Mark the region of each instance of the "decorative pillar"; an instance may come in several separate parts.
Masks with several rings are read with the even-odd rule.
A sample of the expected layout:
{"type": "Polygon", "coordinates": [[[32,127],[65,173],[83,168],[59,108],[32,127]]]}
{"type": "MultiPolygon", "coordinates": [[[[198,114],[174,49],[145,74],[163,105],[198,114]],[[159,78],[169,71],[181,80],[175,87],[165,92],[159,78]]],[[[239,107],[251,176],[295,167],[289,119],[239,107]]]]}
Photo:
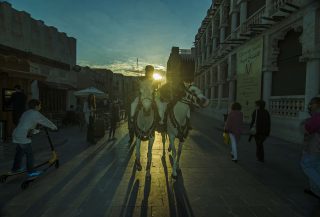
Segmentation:
{"type": "Polygon", "coordinates": [[[223,94],[223,85],[222,80],[223,66],[220,64],[218,64],[218,98],[217,109],[220,109],[221,107],[222,98],[223,94]]]}
{"type": "Polygon", "coordinates": [[[225,28],[226,27],[222,26],[220,28],[220,43],[222,43],[225,39],[225,28]]]}
{"type": "Polygon", "coordinates": [[[238,18],[238,12],[234,11],[233,11],[231,15],[231,38],[233,39],[237,38],[237,33],[236,33],[238,18]]]}
{"type": "Polygon", "coordinates": [[[309,110],[308,109],[308,104],[310,100],[314,97],[319,95],[320,79],[320,58],[316,59],[310,59],[307,61],[306,72],[306,79],[305,98],[305,111],[309,110]]]}
{"type": "Polygon", "coordinates": [[[272,71],[270,70],[263,70],[263,91],[263,99],[266,103],[266,108],[269,109],[270,109],[270,99],[272,91],[272,71]]]}
{"type": "Polygon", "coordinates": [[[216,54],[217,50],[217,46],[218,40],[217,40],[219,32],[218,24],[219,26],[219,24],[217,20],[213,19],[212,22],[212,46],[213,46],[212,48],[213,54],[216,54]]]}
{"type": "Polygon", "coordinates": [[[233,39],[237,37],[235,30],[236,30],[238,21],[238,15],[239,11],[236,4],[236,0],[231,0],[231,3],[229,16],[231,16],[231,38],[233,39]]]}
{"type": "Polygon", "coordinates": [[[266,6],[265,15],[268,17],[271,15],[270,12],[272,8],[273,4],[273,0],[266,0],[266,6]]]}
{"type": "Polygon", "coordinates": [[[220,7],[220,21],[219,25],[220,33],[220,43],[222,43],[225,39],[225,25],[226,27],[225,20],[226,20],[225,17],[226,17],[225,14],[225,9],[224,7],[226,6],[222,5],[220,7]]]}
{"type": "Polygon", "coordinates": [[[240,4],[240,25],[244,23],[247,19],[247,0],[241,0],[237,2],[241,3],[240,4]]]}
{"type": "Polygon", "coordinates": [[[229,82],[229,92],[228,103],[229,105],[235,101],[235,79],[234,81],[235,64],[233,64],[233,60],[231,55],[229,55],[228,60],[228,79],[227,79],[229,82]]]}
{"type": "Polygon", "coordinates": [[[38,82],[37,80],[33,80],[31,84],[31,93],[32,97],[30,98],[34,99],[38,99],[39,101],[39,91],[38,82]]]}
{"type": "Polygon", "coordinates": [[[312,98],[319,95],[320,71],[320,38],[319,26],[318,25],[320,13],[316,3],[308,8],[308,12],[303,18],[303,31],[302,35],[300,39],[302,46],[302,56],[300,57],[300,61],[306,61],[306,77],[305,98],[305,111],[307,111],[308,104],[311,99],[312,98]]]}

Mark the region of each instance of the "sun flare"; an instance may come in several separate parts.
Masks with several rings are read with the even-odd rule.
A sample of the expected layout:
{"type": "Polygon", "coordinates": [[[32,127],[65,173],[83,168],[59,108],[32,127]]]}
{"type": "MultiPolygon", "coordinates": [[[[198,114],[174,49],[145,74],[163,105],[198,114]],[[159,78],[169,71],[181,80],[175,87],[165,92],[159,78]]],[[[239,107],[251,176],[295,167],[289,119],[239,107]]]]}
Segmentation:
{"type": "Polygon", "coordinates": [[[158,73],[154,73],[153,75],[153,79],[159,81],[160,79],[161,81],[163,77],[159,74],[158,73]]]}

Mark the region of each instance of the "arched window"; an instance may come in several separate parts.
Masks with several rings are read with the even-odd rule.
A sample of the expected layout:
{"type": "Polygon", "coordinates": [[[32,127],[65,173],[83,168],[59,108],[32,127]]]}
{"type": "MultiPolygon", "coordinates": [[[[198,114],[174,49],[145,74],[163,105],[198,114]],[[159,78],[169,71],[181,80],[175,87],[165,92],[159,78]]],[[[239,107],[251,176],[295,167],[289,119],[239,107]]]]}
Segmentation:
{"type": "Polygon", "coordinates": [[[298,33],[291,29],[286,35],[284,39],[278,42],[278,45],[280,52],[278,56],[277,63],[279,71],[273,72],[272,81],[272,95],[275,96],[300,95],[305,95],[306,67],[306,62],[300,62],[299,59],[302,53],[302,46],[299,40],[301,33],[298,33]]]}

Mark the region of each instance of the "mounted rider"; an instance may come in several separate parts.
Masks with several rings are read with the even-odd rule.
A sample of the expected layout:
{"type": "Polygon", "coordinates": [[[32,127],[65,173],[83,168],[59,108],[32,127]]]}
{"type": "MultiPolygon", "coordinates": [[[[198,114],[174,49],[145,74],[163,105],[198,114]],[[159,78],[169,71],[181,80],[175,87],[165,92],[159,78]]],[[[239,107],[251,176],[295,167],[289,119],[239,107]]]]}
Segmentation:
{"type": "MultiPolygon", "coordinates": [[[[167,80],[166,84],[162,86],[159,90],[160,94],[160,98],[163,103],[167,105],[165,111],[164,121],[166,124],[167,117],[169,112],[179,100],[181,100],[185,97],[186,97],[188,89],[192,84],[193,83],[193,79],[187,77],[181,78],[173,77],[175,76],[171,73],[166,73],[168,74],[166,76],[167,80]]],[[[190,113],[188,113],[187,115],[187,119],[188,129],[192,129],[190,125],[190,113]]]]}
{"type": "Polygon", "coordinates": [[[153,78],[154,68],[152,65],[147,65],[145,68],[145,76],[140,80],[139,87],[139,94],[132,103],[131,106],[130,118],[131,124],[134,120],[134,118],[136,114],[139,103],[141,103],[141,98],[140,98],[142,90],[142,88],[146,86],[151,85],[153,90],[153,98],[152,100],[155,106],[155,108],[157,111],[159,121],[159,125],[163,125],[164,115],[164,110],[159,98],[159,97],[156,92],[157,90],[157,85],[153,78]]]}

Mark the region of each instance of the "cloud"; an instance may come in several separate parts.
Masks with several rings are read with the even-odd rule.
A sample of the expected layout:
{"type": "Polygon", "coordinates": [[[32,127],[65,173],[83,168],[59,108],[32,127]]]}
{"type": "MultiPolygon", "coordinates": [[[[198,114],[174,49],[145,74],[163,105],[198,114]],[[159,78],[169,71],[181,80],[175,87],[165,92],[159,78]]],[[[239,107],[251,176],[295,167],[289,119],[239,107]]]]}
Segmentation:
{"type": "Polygon", "coordinates": [[[137,60],[133,58],[131,58],[126,61],[118,61],[120,60],[115,61],[110,64],[91,64],[90,61],[82,60],[79,61],[79,65],[84,66],[88,66],[92,68],[104,68],[112,70],[115,73],[120,73],[127,76],[139,76],[144,75],[144,69],[146,65],[152,65],[155,67],[155,71],[163,75],[166,73],[166,67],[160,64],[151,63],[143,60],[139,60],[139,65],[137,68],[137,60]]]}

